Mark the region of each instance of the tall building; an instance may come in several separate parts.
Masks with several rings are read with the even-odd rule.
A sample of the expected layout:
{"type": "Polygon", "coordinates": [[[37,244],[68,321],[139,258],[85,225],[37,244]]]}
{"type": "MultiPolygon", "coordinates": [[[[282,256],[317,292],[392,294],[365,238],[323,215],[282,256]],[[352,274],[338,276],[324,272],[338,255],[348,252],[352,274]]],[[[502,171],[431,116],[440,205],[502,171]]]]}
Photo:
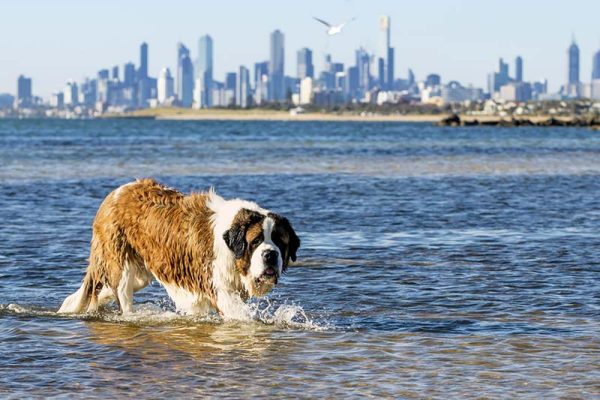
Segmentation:
{"type": "Polygon", "coordinates": [[[574,39],[568,50],[568,84],[577,84],[580,82],[579,71],[580,71],[579,64],[579,49],[574,39]]]}
{"type": "Polygon", "coordinates": [[[576,98],[580,97],[581,93],[580,80],[580,56],[579,49],[576,43],[574,37],[572,42],[568,49],[568,71],[567,82],[564,93],[567,97],[576,98]]]}
{"type": "Polygon", "coordinates": [[[72,81],[68,81],[66,85],[63,94],[63,101],[65,106],[74,106],[78,104],[78,87],[76,83],[72,81]]]}
{"type": "Polygon", "coordinates": [[[284,35],[280,30],[276,30],[270,34],[270,51],[269,74],[269,94],[268,98],[270,101],[279,102],[285,100],[284,69],[284,35]]]}
{"type": "Polygon", "coordinates": [[[64,107],[64,96],[63,92],[54,92],[56,93],[52,93],[50,100],[50,106],[54,108],[61,109],[64,107]]]}
{"type": "Polygon", "coordinates": [[[269,62],[267,61],[255,63],[254,68],[254,102],[257,104],[261,104],[268,100],[269,73],[269,62]]]}
{"type": "Polygon", "coordinates": [[[394,70],[394,66],[395,50],[392,46],[388,49],[387,70],[386,69],[387,76],[387,80],[388,90],[392,90],[394,87],[395,77],[394,70]]]}
{"type": "Polygon", "coordinates": [[[98,72],[98,79],[104,79],[108,80],[109,78],[109,70],[107,69],[103,69],[99,71],[98,72]]]}
{"type": "Polygon", "coordinates": [[[226,73],[224,85],[225,95],[225,102],[227,106],[233,105],[237,105],[236,96],[239,89],[237,85],[238,79],[236,72],[230,72],[226,73]]]}
{"type": "Polygon", "coordinates": [[[118,66],[114,66],[112,69],[112,79],[118,81],[119,81],[119,68],[118,66]]]}
{"type": "Polygon", "coordinates": [[[307,76],[307,77],[301,79],[299,97],[298,103],[301,105],[306,105],[311,103],[313,98],[313,79],[307,76]]]}
{"type": "Polygon", "coordinates": [[[312,56],[312,51],[306,47],[301,49],[297,53],[297,76],[300,80],[306,77],[314,78],[314,68],[312,56]]]}
{"type": "Polygon", "coordinates": [[[225,89],[228,90],[237,90],[237,73],[233,72],[230,72],[226,74],[225,81],[225,89]]]}
{"type": "Polygon", "coordinates": [[[358,97],[363,98],[366,93],[370,90],[371,77],[370,70],[370,57],[368,53],[362,47],[356,51],[356,64],[358,71],[358,97]]]}
{"type": "MultiPolygon", "coordinates": [[[[79,95],[80,100],[78,101],[88,107],[93,107],[96,101],[97,93],[97,79],[85,79],[80,86],[79,95]]],[[[133,73],[135,74],[135,70],[133,73]]]]}
{"type": "Polygon", "coordinates": [[[409,88],[415,85],[416,79],[415,75],[412,69],[410,68],[409,67],[407,74],[407,84],[409,88]]]}
{"type": "Polygon", "coordinates": [[[159,76],[157,84],[157,99],[160,104],[165,104],[168,100],[174,96],[174,82],[169,69],[167,68],[163,68],[159,76]]]}
{"type": "Polygon", "coordinates": [[[592,76],[592,80],[600,80],[600,50],[595,53],[593,57],[592,76]]]}
{"type": "Polygon", "coordinates": [[[95,102],[102,103],[107,103],[109,95],[109,71],[105,69],[98,71],[96,83],[96,97],[95,102]]]}
{"type": "Polygon", "coordinates": [[[390,35],[391,37],[391,18],[385,15],[380,17],[379,22],[379,27],[381,32],[380,57],[383,61],[383,66],[379,67],[380,73],[383,72],[383,81],[380,77],[380,85],[385,89],[389,90],[393,88],[394,78],[394,50],[391,46],[390,35]],[[380,70],[383,67],[383,71],[380,70]]]}
{"type": "Polygon", "coordinates": [[[347,100],[352,100],[358,97],[358,87],[359,83],[358,74],[358,66],[352,66],[347,69],[347,78],[345,82],[345,93],[347,100]]]}
{"type": "Polygon", "coordinates": [[[254,68],[254,80],[255,88],[263,78],[264,77],[269,75],[269,64],[268,60],[263,62],[259,62],[255,63],[254,68]]]}
{"type": "Polygon", "coordinates": [[[244,66],[240,66],[238,75],[236,97],[236,105],[242,108],[247,108],[250,104],[249,105],[250,93],[250,76],[249,69],[244,66]]]}
{"type": "Polygon", "coordinates": [[[194,76],[193,64],[189,55],[184,53],[180,60],[177,75],[178,79],[177,86],[178,99],[182,107],[188,108],[192,106],[193,102],[194,76]]]}
{"type": "Polygon", "coordinates": [[[523,80],[523,60],[521,56],[517,56],[515,62],[515,81],[518,82],[522,82],[523,80]]]}
{"type": "Polygon", "coordinates": [[[510,82],[509,69],[509,65],[501,58],[500,58],[497,72],[494,72],[488,75],[488,92],[492,95],[500,91],[500,88],[510,82]]]}
{"type": "Polygon", "coordinates": [[[129,62],[124,65],[123,72],[123,81],[124,85],[129,86],[130,86],[134,85],[135,81],[135,66],[133,63],[129,62]]]}
{"type": "Polygon", "coordinates": [[[189,58],[190,54],[189,50],[183,43],[179,42],[177,45],[177,68],[176,73],[175,90],[175,94],[177,99],[181,100],[181,91],[180,91],[182,84],[182,77],[181,73],[182,69],[182,60],[185,55],[189,58]]]}
{"type": "Polygon", "coordinates": [[[137,89],[137,103],[139,107],[147,107],[149,99],[153,97],[153,92],[155,79],[150,79],[148,75],[148,53],[149,51],[147,43],[143,42],[140,47],[140,66],[138,70],[137,89]]]}
{"type": "Polygon", "coordinates": [[[148,46],[145,42],[141,44],[140,49],[140,65],[138,73],[138,78],[140,79],[144,79],[148,77],[148,46]]]}
{"type": "Polygon", "coordinates": [[[204,35],[199,39],[197,67],[197,71],[196,76],[202,81],[200,96],[200,107],[212,107],[213,68],[213,41],[212,37],[208,35],[204,35]]]}
{"type": "Polygon", "coordinates": [[[17,81],[17,96],[15,102],[16,108],[25,107],[29,107],[33,104],[32,87],[32,79],[24,76],[20,75],[17,81]]]}

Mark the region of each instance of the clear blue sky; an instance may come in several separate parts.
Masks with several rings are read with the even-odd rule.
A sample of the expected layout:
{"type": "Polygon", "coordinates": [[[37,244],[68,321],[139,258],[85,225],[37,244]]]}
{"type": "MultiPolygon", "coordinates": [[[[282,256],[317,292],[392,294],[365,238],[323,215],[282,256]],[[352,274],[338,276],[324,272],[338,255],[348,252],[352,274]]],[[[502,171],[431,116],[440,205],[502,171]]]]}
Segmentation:
{"type": "Polygon", "coordinates": [[[391,0],[329,0],[187,1],[175,0],[163,1],[137,0],[117,1],[17,0],[3,2],[0,13],[0,92],[15,93],[17,76],[22,73],[33,78],[34,94],[45,96],[62,88],[68,79],[80,80],[86,76],[95,76],[97,70],[132,61],[139,64],[138,47],[143,40],[150,45],[150,73],[155,76],[163,66],[174,67],[177,41],[182,41],[192,49],[192,58],[196,58],[198,37],[208,32],[213,38],[215,49],[215,79],[222,80],[225,73],[243,64],[252,68],[254,61],[267,60],[269,52],[269,33],[279,27],[285,34],[286,56],[286,73],[295,74],[296,51],[304,45],[313,49],[316,69],[320,72],[324,52],[330,52],[335,61],[353,62],[355,48],[361,45],[373,51],[377,50],[379,14],[389,14],[392,20],[392,43],[396,50],[396,77],[406,77],[408,67],[412,68],[419,80],[432,71],[440,73],[444,81],[455,80],[485,87],[486,74],[495,68],[500,55],[510,61],[512,75],[515,55],[524,56],[525,79],[549,78],[551,90],[557,90],[566,77],[566,49],[574,33],[581,50],[582,80],[589,81],[592,54],[600,48],[600,0],[544,0],[433,0],[425,1],[391,0]],[[336,23],[357,16],[342,35],[328,38],[313,15],[336,23]]]}

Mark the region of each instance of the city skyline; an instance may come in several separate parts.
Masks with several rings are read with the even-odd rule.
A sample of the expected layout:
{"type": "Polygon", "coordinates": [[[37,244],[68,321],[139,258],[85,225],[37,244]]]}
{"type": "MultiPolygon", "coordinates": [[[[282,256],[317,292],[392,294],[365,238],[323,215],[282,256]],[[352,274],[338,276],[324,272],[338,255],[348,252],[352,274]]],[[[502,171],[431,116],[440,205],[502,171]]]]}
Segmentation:
{"type": "Polygon", "coordinates": [[[64,86],[64,82],[94,75],[99,68],[123,64],[128,61],[140,64],[134,56],[140,43],[145,41],[151,45],[148,64],[148,75],[157,77],[162,69],[167,66],[175,77],[177,69],[173,49],[177,42],[182,42],[196,53],[198,37],[208,33],[214,40],[214,79],[223,80],[226,72],[237,71],[241,64],[251,69],[253,61],[269,59],[268,39],[271,32],[279,28],[285,35],[285,75],[295,75],[297,51],[305,46],[312,50],[315,69],[320,71],[325,52],[331,53],[334,60],[349,65],[353,62],[355,49],[362,45],[370,54],[379,54],[380,31],[378,25],[380,15],[389,15],[392,21],[391,42],[394,48],[395,78],[406,78],[411,67],[419,80],[434,72],[442,75],[444,81],[456,80],[486,88],[486,77],[500,55],[511,60],[519,54],[526,60],[524,80],[549,79],[551,91],[556,91],[565,81],[564,51],[573,32],[581,50],[581,80],[590,80],[593,55],[600,46],[600,37],[589,15],[600,6],[574,1],[568,8],[544,4],[544,8],[522,5],[522,13],[510,13],[496,9],[491,19],[488,8],[466,1],[459,1],[450,6],[438,1],[433,8],[409,4],[392,5],[376,0],[367,5],[352,1],[334,1],[324,4],[309,1],[300,11],[274,2],[265,2],[259,11],[244,4],[234,4],[244,18],[231,13],[232,2],[223,6],[205,3],[202,7],[175,2],[160,14],[167,21],[177,15],[177,22],[163,23],[164,29],[150,29],[158,12],[149,6],[142,11],[149,16],[142,22],[132,19],[140,7],[125,5],[101,7],[95,4],[83,6],[59,1],[44,13],[45,4],[29,1],[29,7],[12,4],[6,6],[7,23],[0,30],[4,37],[19,29],[16,21],[31,20],[33,28],[0,45],[3,69],[0,79],[0,92],[15,93],[15,81],[19,74],[34,78],[34,94],[46,97],[64,86]],[[313,14],[336,22],[357,16],[341,35],[328,39],[319,24],[312,19],[313,14]],[[82,19],[89,20],[80,39],[65,32],[65,22],[75,31],[82,28],[82,19]],[[100,41],[96,36],[94,26],[101,20],[111,19],[110,29],[103,28],[100,41]],[[492,29],[505,18],[510,30],[492,29]],[[586,12],[574,18],[573,10],[586,6],[586,12]],[[195,15],[198,22],[188,22],[195,9],[206,11],[195,15]],[[64,9],[73,18],[67,19],[60,11],[64,9]],[[536,12],[523,18],[528,8],[536,12]],[[56,33],[46,38],[42,31],[56,33]],[[38,5],[32,14],[31,3],[38,5]],[[178,13],[183,7],[191,12],[178,13]],[[539,30],[532,29],[538,20],[539,30]],[[95,18],[83,18],[93,13],[95,18]]]}
{"type": "MultiPolygon", "coordinates": [[[[194,66],[189,49],[180,41],[176,47],[176,61],[177,69],[175,79],[168,67],[163,67],[157,79],[148,74],[149,44],[142,42],[139,49],[139,68],[129,62],[124,64],[122,80],[119,65],[99,70],[96,78],[88,77],[79,85],[70,79],[63,90],[54,92],[48,103],[32,93],[32,79],[21,75],[17,81],[17,95],[14,101],[14,108],[25,108],[41,106],[45,103],[57,110],[82,106],[76,113],[100,112],[163,106],[175,106],[201,108],[238,106],[243,108],[266,103],[290,102],[297,105],[313,104],[328,107],[351,103],[391,104],[403,102],[419,102],[425,104],[459,103],[465,101],[481,101],[487,99],[510,101],[549,100],[586,98],[600,99],[600,81],[597,77],[599,50],[594,55],[591,80],[587,83],[580,78],[580,51],[574,36],[567,52],[567,80],[558,93],[548,93],[548,80],[524,81],[524,59],[520,56],[515,57],[514,74],[510,72],[510,66],[501,56],[496,70],[488,73],[487,90],[455,81],[443,82],[440,74],[430,74],[423,80],[416,81],[411,69],[407,79],[394,79],[394,48],[390,40],[391,18],[383,14],[379,19],[381,37],[379,54],[371,54],[361,46],[355,50],[355,63],[345,68],[344,63],[336,62],[329,54],[325,56],[322,70],[317,79],[313,78],[314,69],[311,50],[305,47],[297,51],[296,76],[285,75],[285,34],[277,29],[270,34],[270,60],[254,63],[254,85],[250,79],[250,70],[242,64],[237,72],[227,72],[224,82],[216,80],[213,75],[214,57],[213,38],[206,33],[198,39],[198,55],[194,66]]],[[[11,95],[4,94],[1,102],[4,108],[11,95]]]]}

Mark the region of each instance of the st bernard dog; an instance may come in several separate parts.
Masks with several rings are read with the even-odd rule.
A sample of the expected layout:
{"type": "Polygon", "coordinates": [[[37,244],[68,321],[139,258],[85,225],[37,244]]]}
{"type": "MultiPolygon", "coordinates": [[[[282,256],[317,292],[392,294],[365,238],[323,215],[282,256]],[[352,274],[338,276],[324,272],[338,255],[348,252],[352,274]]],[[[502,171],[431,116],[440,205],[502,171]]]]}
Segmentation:
{"type": "Polygon", "coordinates": [[[288,219],[260,207],[255,203],[238,199],[226,200],[211,190],[206,193],[194,193],[186,196],[151,179],[143,179],[123,185],[109,194],[102,203],[94,220],[88,268],[80,288],[65,299],[58,313],[92,312],[114,300],[124,315],[133,311],[133,293],[146,287],[154,278],[162,284],[179,312],[187,314],[205,314],[214,309],[225,318],[244,318],[245,302],[250,296],[263,296],[273,288],[291,261],[295,261],[300,242],[288,219]]]}

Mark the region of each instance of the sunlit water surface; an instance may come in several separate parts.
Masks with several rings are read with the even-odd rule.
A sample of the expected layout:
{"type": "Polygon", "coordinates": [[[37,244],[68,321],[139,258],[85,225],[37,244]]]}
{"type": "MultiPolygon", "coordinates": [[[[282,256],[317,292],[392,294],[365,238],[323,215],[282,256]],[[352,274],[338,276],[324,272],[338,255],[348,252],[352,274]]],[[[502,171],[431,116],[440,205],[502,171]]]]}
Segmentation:
{"type": "Polygon", "coordinates": [[[551,129],[436,128],[419,124],[355,123],[95,121],[4,121],[0,121],[0,396],[17,398],[70,395],[84,397],[204,397],[209,395],[299,397],[382,396],[412,398],[599,398],[600,386],[600,133],[582,129],[551,129]],[[222,196],[248,198],[288,216],[303,239],[298,261],[268,298],[252,302],[253,321],[225,323],[215,316],[195,318],[178,315],[163,289],[156,283],[136,295],[136,314],[125,319],[112,309],[97,315],[66,317],[55,313],[64,297],[76,289],[85,267],[92,219],[103,197],[115,187],[136,177],[152,176],[184,191],[202,190],[214,185],[222,196]]]}

